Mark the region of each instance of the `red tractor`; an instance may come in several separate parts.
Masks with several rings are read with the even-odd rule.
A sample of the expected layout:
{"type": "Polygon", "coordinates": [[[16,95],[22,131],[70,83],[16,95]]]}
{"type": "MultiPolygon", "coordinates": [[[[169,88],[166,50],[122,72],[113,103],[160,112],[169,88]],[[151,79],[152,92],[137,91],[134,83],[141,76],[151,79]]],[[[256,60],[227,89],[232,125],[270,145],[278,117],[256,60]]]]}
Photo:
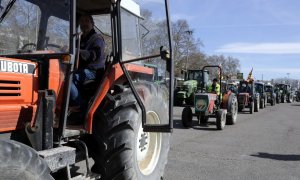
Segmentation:
{"type": "Polygon", "coordinates": [[[245,110],[245,108],[248,108],[249,113],[252,114],[255,112],[258,112],[260,107],[260,102],[259,97],[260,97],[259,93],[256,93],[254,85],[254,81],[247,81],[243,80],[245,81],[240,81],[238,89],[238,111],[241,112],[245,110]]]}
{"type": "Polygon", "coordinates": [[[141,0],[139,4],[131,0],[27,0],[0,1],[0,7],[4,7],[0,14],[0,165],[1,179],[52,179],[58,177],[68,179],[99,179],[108,180],[115,179],[134,180],[162,178],[170,145],[169,138],[172,130],[173,68],[168,7],[168,1],[160,0],[153,2],[141,0]],[[84,115],[75,117],[81,123],[76,125],[70,125],[69,107],[70,91],[73,73],[77,68],[79,52],[75,49],[80,46],[75,42],[80,42],[80,33],[77,27],[76,17],[82,15],[92,15],[95,21],[94,28],[101,31],[107,44],[107,55],[105,71],[103,77],[85,83],[81,93],[89,105],[84,115]],[[154,72],[153,68],[145,67],[145,62],[157,65],[162,80],[159,84],[153,80],[154,72]],[[86,172],[82,174],[71,171],[76,163],[86,160],[86,172]],[[93,158],[94,164],[90,167],[89,157],[93,158]],[[142,17],[144,11],[152,16],[142,17]]]}
{"type": "MultiPolygon", "coordinates": [[[[191,106],[187,106],[183,109],[182,116],[182,122],[184,127],[190,127],[192,124],[193,115],[198,118],[198,124],[206,124],[210,118],[216,118],[216,126],[218,130],[223,130],[226,124],[232,125],[236,123],[237,119],[237,111],[238,109],[237,98],[235,94],[229,90],[223,92],[218,95],[217,93],[207,92],[207,88],[203,85],[208,83],[203,80],[202,85],[200,92],[196,92],[194,102],[195,113],[193,113],[191,106]]],[[[204,66],[201,72],[210,72],[206,70],[209,68],[218,68],[220,77],[222,77],[222,71],[221,67],[217,66],[204,66]]],[[[224,86],[224,82],[219,81],[220,86],[224,86]]],[[[220,87],[221,90],[225,88],[220,87]]]]}

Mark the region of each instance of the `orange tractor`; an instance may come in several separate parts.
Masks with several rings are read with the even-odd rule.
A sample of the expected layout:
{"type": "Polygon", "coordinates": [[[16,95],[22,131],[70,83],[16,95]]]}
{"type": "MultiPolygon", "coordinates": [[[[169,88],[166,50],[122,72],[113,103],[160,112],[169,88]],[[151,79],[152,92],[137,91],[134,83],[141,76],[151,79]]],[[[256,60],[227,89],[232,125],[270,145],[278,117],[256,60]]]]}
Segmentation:
{"type": "Polygon", "coordinates": [[[0,5],[0,37],[0,170],[2,179],[53,179],[57,177],[69,179],[146,179],[160,179],[163,175],[169,149],[169,140],[172,129],[173,65],[171,58],[171,40],[168,7],[168,1],[163,0],[151,1],[111,0],[1,0],[0,5]],[[103,35],[107,45],[107,56],[104,76],[99,79],[85,83],[81,92],[88,103],[88,108],[83,117],[79,116],[81,124],[77,125],[70,125],[68,110],[73,72],[77,70],[79,51],[75,51],[80,34],[77,26],[76,17],[82,14],[92,15],[95,20],[95,26],[103,35]],[[156,64],[163,82],[159,83],[153,81],[154,72],[153,68],[145,67],[145,63],[156,64]],[[86,161],[86,172],[81,174],[73,171],[76,163],[81,161],[86,161]],[[90,156],[95,163],[90,168],[91,163],[90,156]]]}

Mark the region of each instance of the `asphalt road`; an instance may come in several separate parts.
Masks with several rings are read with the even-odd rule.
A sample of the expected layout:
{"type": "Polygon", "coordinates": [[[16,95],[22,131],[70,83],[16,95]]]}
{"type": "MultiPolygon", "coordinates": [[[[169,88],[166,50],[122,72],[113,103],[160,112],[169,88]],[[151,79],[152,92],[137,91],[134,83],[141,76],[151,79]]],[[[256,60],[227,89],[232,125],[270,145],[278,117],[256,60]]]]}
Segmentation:
{"type": "Polygon", "coordinates": [[[174,117],[174,131],[172,135],[171,144],[167,166],[165,171],[164,180],[241,180],[300,180],[300,103],[294,103],[290,104],[286,103],[277,105],[273,107],[269,106],[265,109],[251,115],[247,113],[238,114],[238,121],[236,125],[230,126],[226,126],[223,131],[217,131],[213,123],[208,127],[203,128],[196,125],[196,118],[193,128],[187,129],[183,128],[180,120],[182,108],[175,107],[174,112],[176,113],[174,117]]]}

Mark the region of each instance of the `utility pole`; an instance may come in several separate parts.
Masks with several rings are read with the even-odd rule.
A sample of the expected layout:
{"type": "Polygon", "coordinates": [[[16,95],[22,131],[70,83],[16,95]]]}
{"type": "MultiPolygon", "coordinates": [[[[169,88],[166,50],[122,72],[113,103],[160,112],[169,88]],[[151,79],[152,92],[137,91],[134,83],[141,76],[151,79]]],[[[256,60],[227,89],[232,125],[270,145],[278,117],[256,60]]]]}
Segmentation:
{"type": "Polygon", "coordinates": [[[185,65],[185,69],[187,72],[187,67],[189,55],[190,40],[192,33],[193,35],[193,31],[192,30],[188,30],[184,32],[188,34],[187,49],[186,61],[185,65]]]}

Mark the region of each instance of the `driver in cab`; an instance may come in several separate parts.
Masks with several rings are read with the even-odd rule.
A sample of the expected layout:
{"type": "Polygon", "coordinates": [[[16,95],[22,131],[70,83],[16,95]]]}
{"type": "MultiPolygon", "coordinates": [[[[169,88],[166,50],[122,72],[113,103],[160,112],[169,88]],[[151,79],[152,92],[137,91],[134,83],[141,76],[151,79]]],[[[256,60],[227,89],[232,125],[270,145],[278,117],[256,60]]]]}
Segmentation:
{"type": "Polygon", "coordinates": [[[95,31],[94,26],[94,21],[92,16],[88,15],[82,15],[79,19],[79,25],[82,32],[80,43],[79,63],[78,70],[74,71],[70,94],[70,106],[69,111],[70,113],[75,112],[85,111],[87,102],[82,99],[81,93],[85,93],[78,90],[81,89],[85,81],[95,80],[99,74],[103,74],[105,66],[105,58],[104,54],[105,44],[103,37],[95,31]]]}
{"type": "Polygon", "coordinates": [[[213,79],[213,83],[209,86],[208,87],[208,92],[211,93],[217,94],[219,97],[220,93],[220,84],[219,84],[217,79],[215,79],[217,78],[213,79]]]}

